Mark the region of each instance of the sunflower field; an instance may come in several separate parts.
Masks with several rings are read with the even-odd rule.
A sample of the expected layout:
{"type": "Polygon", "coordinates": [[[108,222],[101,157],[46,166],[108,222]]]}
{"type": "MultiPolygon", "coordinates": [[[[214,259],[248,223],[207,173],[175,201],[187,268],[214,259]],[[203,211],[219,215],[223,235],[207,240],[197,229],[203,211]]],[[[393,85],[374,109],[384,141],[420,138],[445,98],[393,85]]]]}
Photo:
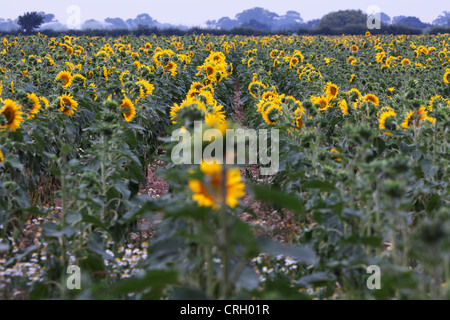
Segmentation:
{"type": "MultiPolygon", "coordinates": [[[[7,36],[0,39],[0,299],[397,299],[450,299],[450,35],[394,36],[367,34],[363,36],[281,36],[259,37],[192,35],[180,37],[87,37],[7,36]],[[195,133],[195,122],[203,123],[202,135],[215,128],[224,134],[230,129],[277,130],[279,168],[275,175],[260,175],[262,163],[238,165],[203,162],[199,164],[175,164],[170,156],[176,148],[173,132],[195,133]],[[379,271],[379,280],[373,282],[369,270],[375,266],[379,271]],[[81,272],[78,281],[71,278],[74,267],[81,272]]],[[[275,143],[272,135],[265,144],[275,143]]]]}

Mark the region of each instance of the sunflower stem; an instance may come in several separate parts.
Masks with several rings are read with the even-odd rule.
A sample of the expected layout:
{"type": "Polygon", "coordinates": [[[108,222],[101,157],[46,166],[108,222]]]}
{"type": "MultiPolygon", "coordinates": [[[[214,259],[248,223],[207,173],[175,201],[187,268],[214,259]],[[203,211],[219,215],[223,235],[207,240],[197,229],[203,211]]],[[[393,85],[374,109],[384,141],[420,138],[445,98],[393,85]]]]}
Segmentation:
{"type": "Polygon", "coordinates": [[[223,267],[222,270],[221,299],[225,300],[229,298],[228,285],[229,262],[228,242],[228,225],[226,207],[226,200],[227,192],[226,188],[227,170],[226,166],[224,163],[222,173],[222,203],[220,213],[220,217],[222,240],[221,250],[222,252],[222,263],[223,267]]]}

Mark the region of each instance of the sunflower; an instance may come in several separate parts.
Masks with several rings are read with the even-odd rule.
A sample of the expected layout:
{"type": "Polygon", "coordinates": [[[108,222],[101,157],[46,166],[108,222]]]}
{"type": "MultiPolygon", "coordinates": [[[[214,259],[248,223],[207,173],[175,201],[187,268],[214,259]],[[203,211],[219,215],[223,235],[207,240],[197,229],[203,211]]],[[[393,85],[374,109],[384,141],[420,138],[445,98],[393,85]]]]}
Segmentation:
{"type": "Polygon", "coordinates": [[[259,81],[254,81],[250,83],[248,89],[250,94],[256,99],[258,99],[258,93],[268,86],[265,85],[259,81]]]}
{"type": "Polygon", "coordinates": [[[150,84],[147,80],[143,79],[137,82],[137,84],[144,86],[146,92],[145,93],[146,96],[148,96],[152,95],[155,88],[154,85],[150,84]]]}
{"type": "Polygon", "coordinates": [[[352,52],[358,52],[358,50],[359,50],[357,45],[352,45],[351,50],[352,48],[352,52]]]}
{"type": "Polygon", "coordinates": [[[279,50],[275,49],[271,51],[270,56],[273,60],[274,59],[278,56],[278,51],[279,50]]]}
{"type": "Polygon", "coordinates": [[[108,71],[106,67],[104,65],[103,67],[103,75],[105,79],[106,82],[108,82],[108,71]]]}
{"type": "Polygon", "coordinates": [[[346,100],[344,99],[345,100],[341,100],[338,105],[341,110],[341,111],[344,115],[347,114],[348,114],[348,105],[346,100]]]}
{"type": "Polygon", "coordinates": [[[214,67],[215,66],[209,65],[208,65],[205,70],[206,72],[207,77],[210,78],[214,78],[215,80],[216,75],[216,71],[214,67]]]}
{"type": "Polygon", "coordinates": [[[120,104],[120,108],[124,108],[129,109],[125,112],[123,112],[123,115],[126,121],[128,122],[132,121],[136,114],[136,112],[135,107],[130,99],[128,99],[124,94],[124,98],[121,105],[120,104]]]}
{"type": "Polygon", "coordinates": [[[347,94],[349,97],[351,102],[356,102],[356,101],[361,99],[362,98],[362,94],[361,93],[358,89],[354,88],[353,88],[347,92],[347,94]]]}
{"type": "Polygon", "coordinates": [[[449,84],[450,84],[450,71],[448,71],[444,74],[444,78],[443,76],[444,83],[449,84]]]}
{"type": "Polygon", "coordinates": [[[2,152],[0,149],[0,163],[2,163],[3,165],[4,161],[4,157],[2,152]]]}
{"type": "Polygon", "coordinates": [[[290,67],[291,69],[296,66],[298,65],[299,61],[300,60],[296,57],[293,57],[290,61],[290,67]]]}
{"type": "Polygon", "coordinates": [[[71,95],[72,94],[62,94],[64,95],[60,96],[60,106],[59,110],[65,114],[69,116],[72,116],[77,109],[78,104],[73,98],[71,95]]]}
{"type": "Polygon", "coordinates": [[[357,58],[353,57],[354,56],[349,56],[348,60],[346,61],[349,63],[353,65],[357,62],[357,58]]]}
{"type": "Polygon", "coordinates": [[[444,98],[440,95],[437,95],[430,98],[428,106],[428,109],[431,113],[437,106],[444,106],[446,105],[450,107],[450,101],[444,98]]]}
{"type": "Polygon", "coordinates": [[[352,83],[353,82],[355,78],[355,74],[352,74],[350,79],[349,82],[350,83],[352,83]]]}
{"type": "Polygon", "coordinates": [[[193,82],[191,85],[190,90],[200,91],[203,87],[203,85],[199,82],[193,82]]]}
{"type": "Polygon", "coordinates": [[[322,111],[326,110],[329,106],[329,101],[326,97],[322,96],[318,96],[320,97],[314,97],[312,98],[312,102],[316,104],[319,104],[319,110],[322,111]]]}
{"type": "Polygon", "coordinates": [[[334,84],[328,81],[326,91],[326,96],[328,100],[329,100],[333,99],[337,97],[339,92],[339,87],[338,87],[334,84]]]}
{"type": "Polygon", "coordinates": [[[303,121],[304,111],[303,106],[301,106],[296,109],[294,113],[295,121],[295,125],[299,128],[304,129],[305,127],[303,121]]]}
{"type": "Polygon", "coordinates": [[[379,100],[377,96],[373,94],[368,94],[363,97],[363,102],[371,102],[376,106],[380,105],[379,104],[379,100]]]}
{"type": "Polygon", "coordinates": [[[44,104],[46,110],[49,105],[49,102],[47,98],[45,97],[41,97],[39,98],[44,104]]]}
{"type": "Polygon", "coordinates": [[[25,112],[28,116],[28,119],[30,119],[34,118],[34,114],[36,114],[38,113],[41,106],[39,99],[40,98],[33,93],[27,93],[27,96],[30,101],[32,104],[31,110],[25,112]]]}
{"type": "Polygon", "coordinates": [[[428,119],[426,108],[423,106],[416,111],[410,111],[404,119],[404,120],[401,125],[404,129],[408,129],[412,126],[415,125],[417,129],[418,128],[420,127],[420,122],[428,119]]]}
{"type": "Polygon", "coordinates": [[[279,117],[283,115],[282,107],[278,104],[269,102],[270,104],[262,113],[262,117],[265,122],[270,125],[274,125],[278,122],[276,121],[279,117]]]}
{"type": "Polygon", "coordinates": [[[246,194],[244,190],[245,186],[241,179],[240,173],[239,169],[231,169],[226,171],[226,181],[223,185],[223,179],[224,177],[222,165],[215,163],[208,164],[204,162],[200,165],[200,169],[204,176],[203,180],[198,180],[196,179],[189,181],[189,188],[194,192],[192,199],[197,202],[199,206],[212,207],[215,211],[219,208],[221,203],[225,202],[229,207],[234,208],[238,205],[238,198],[242,197],[246,194]],[[226,188],[225,193],[225,199],[223,199],[224,190],[222,189],[224,184],[226,188]]]}
{"type": "Polygon", "coordinates": [[[73,79],[70,72],[68,71],[60,71],[55,80],[61,80],[63,81],[62,86],[65,88],[69,87],[71,84],[73,79]]]}
{"type": "Polygon", "coordinates": [[[404,60],[403,58],[402,62],[401,60],[402,66],[409,65],[410,65],[411,61],[410,60],[405,58],[404,60]]]}
{"type": "Polygon", "coordinates": [[[8,99],[3,102],[3,107],[0,111],[0,113],[4,115],[6,119],[6,124],[1,126],[0,126],[3,130],[10,129],[14,131],[20,127],[20,123],[23,121],[22,114],[23,113],[17,105],[15,101],[8,99]]]}
{"type": "Polygon", "coordinates": [[[175,77],[177,74],[177,64],[175,62],[169,61],[168,63],[164,65],[164,70],[167,71],[171,72],[171,75],[175,77]]]}
{"type": "Polygon", "coordinates": [[[331,148],[332,158],[333,160],[337,162],[341,162],[341,158],[336,155],[338,155],[341,153],[337,150],[333,148],[332,150],[331,148]]]}
{"type": "MultiPolygon", "coordinates": [[[[386,126],[386,122],[389,121],[395,120],[396,115],[397,115],[395,111],[391,109],[387,109],[387,110],[381,113],[378,119],[379,123],[379,129],[382,130],[391,130],[396,127],[391,127],[390,125],[386,126]],[[389,119],[392,118],[394,119],[389,119]]],[[[384,132],[387,133],[385,134],[392,135],[392,134],[388,132],[384,132]]]]}

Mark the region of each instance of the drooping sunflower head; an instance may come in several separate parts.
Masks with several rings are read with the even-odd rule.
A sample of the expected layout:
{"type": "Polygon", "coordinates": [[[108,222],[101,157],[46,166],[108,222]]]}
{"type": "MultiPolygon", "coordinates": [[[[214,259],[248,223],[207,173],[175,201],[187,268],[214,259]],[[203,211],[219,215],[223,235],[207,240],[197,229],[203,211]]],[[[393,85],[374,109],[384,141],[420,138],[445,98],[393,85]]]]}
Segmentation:
{"type": "Polygon", "coordinates": [[[34,117],[35,116],[33,115],[38,113],[41,106],[39,99],[39,98],[36,94],[32,93],[27,93],[27,97],[30,101],[32,105],[31,110],[26,111],[26,115],[27,114],[29,119],[30,119],[34,117]]]}
{"type": "Polygon", "coordinates": [[[300,101],[296,99],[292,96],[285,96],[284,98],[283,96],[282,102],[286,105],[289,110],[294,110],[298,109],[301,110],[302,113],[304,113],[304,109],[302,104],[301,101],[300,101]]]}
{"type": "Polygon", "coordinates": [[[341,110],[342,114],[344,115],[348,114],[348,105],[346,100],[344,99],[340,101],[338,105],[341,110]]]}
{"type": "Polygon", "coordinates": [[[77,109],[78,104],[73,98],[71,94],[62,94],[64,95],[60,96],[60,106],[59,110],[65,114],[69,116],[72,116],[77,109]]]}
{"type": "Polygon", "coordinates": [[[428,106],[428,111],[432,112],[434,110],[440,107],[446,106],[450,107],[450,100],[444,98],[440,95],[437,95],[430,98],[428,106]]]}
{"type": "Polygon", "coordinates": [[[70,72],[68,71],[62,71],[57,75],[56,80],[62,80],[62,86],[65,88],[69,87],[71,84],[73,79],[70,72]]]}
{"type": "Polygon", "coordinates": [[[431,118],[431,123],[432,122],[436,120],[434,118],[428,117],[428,113],[425,106],[421,106],[418,110],[408,112],[408,113],[401,125],[404,129],[407,129],[414,125],[418,128],[420,127],[420,123],[425,120],[430,120],[429,118],[431,118]]]}
{"type": "MultiPolygon", "coordinates": [[[[396,115],[397,115],[395,111],[389,108],[385,108],[387,109],[381,113],[378,119],[379,123],[379,129],[382,130],[387,130],[392,131],[396,129],[395,120],[396,115]]],[[[389,134],[391,133],[387,133],[385,134],[389,134]]]]}
{"type": "Polygon", "coordinates": [[[355,102],[361,99],[362,95],[358,89],[354,88],[352,88],[352,89],[348,91],[349,101],[351,102],[355,102]]]}
{"type": "Polygon", "coordinates": [[[449,84],[450,84],[450,71],[448,71],[444,74],[444,78],[443,76],[444,83],[449,84]]]}
{"type": "Polygon", "coordinates": [[[23,121],[21,108],[17,105],[15,101],[8,99],[3,102],[3,107],[0,111],[0,112],[4,117],[3,121],[6,123],[0,126],[1,130],[5,130],[9,129],[13,131],[14,131],[20,127],[20,123],[23,121]]]}
{"type": "Polygon", "coordinates": [[[171,72],[172,76],[176,76],[177,72],[177,64],[175,62],[171,61],[168,62],[168,63],[164,65],[164,70],[167,71],[171,72]]]}
{"type": "Polygon", "coordinates": [[[265,122],[270,125],[273,125],[277,123],[279,119],[283,114],[282,107],[279,105],[275,103],[268,101],[269,104],[262,113],[262,117],[265,122]]]}
{"type": "Polygon", "coordinates": [[[363,102],[370,102],[374,104],[372,105],[378,106],[380,102],[379,103],[379,99],[376,95],[372,94],[368,94],[363,97],[363,102]]]}
{"type": "Polygon", "coordinates": [[[126,109],[126,111],[122,113],[126,121],[128,122],[132,121],[136,114],[135,106],[134,105],[130,99],[125,96],[124,97],[124,98],[121,105],[120,104],[120,108],[126,109]]]}
{"type": "Polygon", "coordinates": [[[259,99],[259,95],[266,86],[261,82],[259,81],[254,81],[250,83],[248,88],[249,92],[255,99],[259,99]]]}

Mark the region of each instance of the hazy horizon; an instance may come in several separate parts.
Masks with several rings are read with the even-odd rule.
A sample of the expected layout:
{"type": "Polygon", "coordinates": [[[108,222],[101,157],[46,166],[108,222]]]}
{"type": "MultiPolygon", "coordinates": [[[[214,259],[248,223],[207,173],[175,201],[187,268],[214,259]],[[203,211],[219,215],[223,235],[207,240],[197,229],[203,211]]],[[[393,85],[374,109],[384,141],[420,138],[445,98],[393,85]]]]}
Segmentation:
{"type": "Polygon", "coordinates": [[[225,16],[232,18],[238,13],[254,7],[261,7],[281,15],[290,10],[299,12],[304,21],[319,19],[326,14],[334,11],[350,9],[359,9],[366,12],[370,6],[376,6],[392,18],[401,15],[419,17],[423,22],[430,23],[445,11],[450,11],[450,4],[441,0],[430,0],[426,2],[415,0],[403,1],[377,0],[362,1],[344,0],[337,2],[330,0],[321,0],[319,5],[306,1],[279,0],[275,1],[267,0],[232,0],[217,3],[205,0],[194,0],[188,1],[176,0],[154,1],[130,0],[125,1],[101,0],[61,0],[56,2],[52,0],[41,0],[37,2],[26,0],[18,0],[3,4],[0,18],[13,20],[26,11],[42,11],[53,14],[60,23],[65,24],[73,17],[73,5],[79,9],[81,23],[91,19],[102,21],[107,18],[135,19],[138,14],[146,13],[159,22],[191,27],[204,25],[207,20],[217,20],[225,16]]]}

